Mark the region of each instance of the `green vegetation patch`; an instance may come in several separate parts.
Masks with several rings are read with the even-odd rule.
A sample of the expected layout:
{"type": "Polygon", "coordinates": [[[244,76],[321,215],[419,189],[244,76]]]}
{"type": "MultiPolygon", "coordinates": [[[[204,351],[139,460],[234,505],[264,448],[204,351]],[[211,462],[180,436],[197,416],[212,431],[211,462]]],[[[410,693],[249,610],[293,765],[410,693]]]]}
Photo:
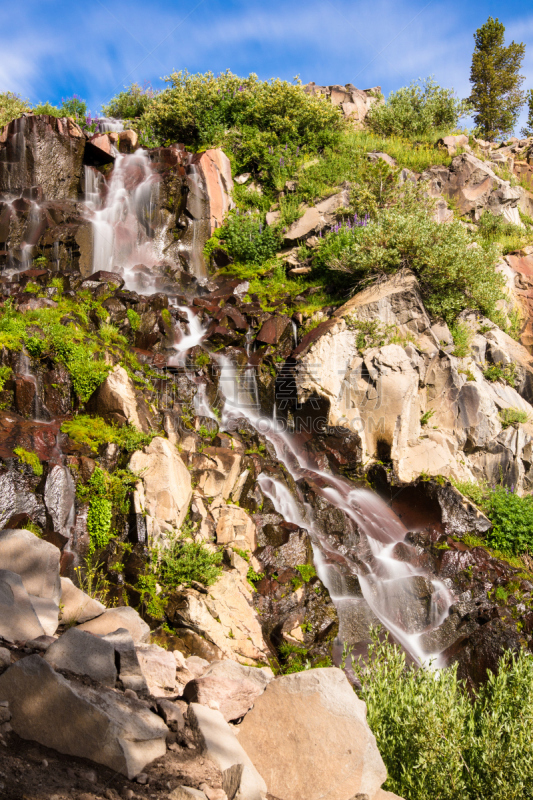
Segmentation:
{"type": "Polygon", "coordinates": [[[145,434],[130,425],[125,425],[119,428],[108,424],[100,417],[81,414],[64,422],[61,427],[61,431],[67,434],[76,444],[87,445],[93,452],[97,452],[101,444],[115,443],[129,452],[139,450],[148,445],[156,434],[145,434]]]}
{"type": "Polygon", "coordinates": [[[40,476],[43,474],[43,467],[37,454],[32,451],[28,451],[21,447],[16,447],[13,451],[21,463],[30,466],[35,475],[40,476]]]}
{"type": "Polygon", "coordinates": [[[387,642],[380,643],[375,631],[368,659],[354,663],[354,670],[362,685],[357,694],[367,703],[368,722],[387,767],[388,778],[383,788],[411,800],[445,800],[495,798],[518,800],[531,797],[533,782],[533,749],[530,733],[533,716],[533,658],[524,651],[516,655],[508,652],[501,658],[497,675],[489,672],[487,681],[471,698],[464,683],[458,679],[456,667],[434,671],[406,665],[404,652],[387,642]]]}
{"type": "Polygon", "coordinates": [[[166,587],[174,588],[180,585],[190,586],[193,580],[207,586],[212,585],[222,573],[221,563],[222,559],[222,552],[218,551],[213,553],[200,542],[196,542],[186,539],[182,536],[174,540],[169,547],[160,550],[156,573],[159,582],[166,587]]]}

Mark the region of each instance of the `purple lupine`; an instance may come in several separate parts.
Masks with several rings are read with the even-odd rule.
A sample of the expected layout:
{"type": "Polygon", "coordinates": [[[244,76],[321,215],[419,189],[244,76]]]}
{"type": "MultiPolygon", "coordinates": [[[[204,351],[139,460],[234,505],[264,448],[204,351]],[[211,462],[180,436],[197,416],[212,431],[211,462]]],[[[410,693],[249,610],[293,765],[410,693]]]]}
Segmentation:
{"type": "Polygon", "coordinates": [[[298,156],[299,155],[300,147],[301,146],[297,146],[296,151],[296,156],[298,156]]]}

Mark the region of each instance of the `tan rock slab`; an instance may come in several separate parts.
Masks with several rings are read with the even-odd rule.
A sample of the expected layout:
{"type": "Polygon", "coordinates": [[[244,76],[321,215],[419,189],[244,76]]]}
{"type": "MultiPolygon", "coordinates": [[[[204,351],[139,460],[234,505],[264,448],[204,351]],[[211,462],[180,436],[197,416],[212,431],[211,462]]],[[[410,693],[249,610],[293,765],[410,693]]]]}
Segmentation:
{"type": "Polygon", "coordinates": [[[358,699],[343,672],[335,668],[323,668],[280,677],[271,682],[240,725],[239,741],[266,782],[269,793],[284,800],[349,800],[358,794],[366,794],[372,799],[388,775],[375,741],[366,721],[366,705],[358,699]]]}
{"type": "Polygon", "coordinates": [[[61,624],[83,623],[100,616],[106,609],[105,605],[94,599],[77,587],[74,584],[69,578],[61,577],[61,624]]]}
{"type": "Polygon", "coordinates": [[[78,626],[78,630],[85,630],[94,634],[103,635],[112,633],[116,631],[120,628],[124,628],[129,631],[135,643],[140,643],[145,641],[149,638],[150,628],[143,620],[136,610],[128,606],[105,610],[103,614],[96,618],[78,626]]]}

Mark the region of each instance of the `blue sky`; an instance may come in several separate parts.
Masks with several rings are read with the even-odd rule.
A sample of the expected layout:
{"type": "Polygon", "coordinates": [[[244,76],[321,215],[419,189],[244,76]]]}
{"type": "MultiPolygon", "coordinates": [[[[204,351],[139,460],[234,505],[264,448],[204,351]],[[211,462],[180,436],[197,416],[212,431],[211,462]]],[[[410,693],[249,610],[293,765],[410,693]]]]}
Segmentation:
{"type": "Polygon", "coordinates": [[[287,0],[186,0],[91,0],[90,4],[61,0],[24,0],[18,3],[4,3],[0,13],[2,44],[0,55],[0,90],[16,91],[34,102],[49,100],[55,104],[75,92],[83,97],[94,115],[104,102],[133,81],[161,86],[160,78],[176,69],[218,72],[228,68],[239,74],[257,73],[262,79],[277,76],[290,80],[298,74],[304,82],[312,80],[319,84],[352,82],[360,88],[381,85],[385,94],[415,79],[433,74],[440,85],[453,86],[462,97],[469,93],[469,74],[474,32],[491,14],[506,24],[508,40],[524,41],[527,47],[524,71],[527,87],[533,87],[533,3],[514,0],[499,2],[476,0],[460,3],[418,0],[287,0]]]}

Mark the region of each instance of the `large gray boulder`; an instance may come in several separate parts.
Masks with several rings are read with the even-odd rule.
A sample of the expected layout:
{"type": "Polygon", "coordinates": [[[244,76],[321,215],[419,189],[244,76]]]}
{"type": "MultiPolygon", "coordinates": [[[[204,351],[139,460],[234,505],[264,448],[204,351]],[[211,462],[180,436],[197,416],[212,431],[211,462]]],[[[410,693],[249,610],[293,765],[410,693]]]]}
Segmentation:
{"type": "Polygon", "coordinates": [[[20,576],[13,572],[2,569],[0,573],[0,636],[7,641],[25,642],[41,636],[45,633],[35,612],[29,596],[24,587],[20,576]]]}
{"type": "Polygon", "coordinates": [[[269,794],[284,800],[351,800],[354,796],[365,795],[373,799],[387,776],[386,769],[366,719],[366,705],[358,699],[342,670],[334,668],[323,668],[280,677],[270,683],[240,726],[239,742],[267,781],[269,794]]]}
{"type": "Polygon", "coordinates": [[[235,796],[237,800],[264,800],[267,790],[265,782],[220,712],[195,703],[191,703],[188,710],[188,721],[197,734],[205,755],[213,761],[223,773],[237,765],[242,765],[238,791],[235,796]]]}
{"type": "Polygon", "coordinates": [[[61,597],[61,587],[59,571],[60,565],[60,551],[56,546],[41,539],[31,532],[24,529],[8,529],[0,531],[0,564],[2,568],[16,573],[20,576],[28,594],[45,599],[52,600],[58,605],[61,597]]]}
{"type": "Polygon", "coordinates": [[[54,671],[52,667],[37,654],[19,660],[0,676],[0,701],[7,701],[12,717],[10,723],[16,734],[22,738],[32,740],[64,754],[90,759],[132,779],[148,764],[166,753],[165,738],[169,730],[162,719],[151,712],[140,702],[127,699],[119,693],[101,687],[97,690],[68,680],[54,671]]]}
{"type": "Polygon", "coordinates": [[[115,650],[112,644],[90,633],[72,627],[66,632],[47,649],[44,659],[55,669],[63,670],[88,677],[106,686],[114,687],[117,675],[115,663],[115,650]]]}
{"type": "Polygon", "coordinates": [[[129,631],[135,643],[139,643],[147,640],[149,636],[150,630],[149,626],[144,622],[136,610],[129,606],[108,609],[98,617],[78,626],[78,629],[88,631],[94,634],[103,635],[111,633],[120,628],[124,628],[129,631]]]}
{"type": "Polygon", "coordinates": [[[177,663],[172,652],[154,644],[144,644],[136,647],[136,653],[146,682],[151,695],[155,697],[164,697],[169,695],[175,694],[177,663]]]}
{"type": "Polygon", "coordinates": [[[184,697],[190,702],[195,702],[220,711],[226,721],[235,720],[245,715],[253,705],[255,701],[264,691],[266,687],[273,677],[271,670],[248,667],[229,660],[213,662],[202,676],[194,679],[187,684],[184,691],[184,697]]]}

